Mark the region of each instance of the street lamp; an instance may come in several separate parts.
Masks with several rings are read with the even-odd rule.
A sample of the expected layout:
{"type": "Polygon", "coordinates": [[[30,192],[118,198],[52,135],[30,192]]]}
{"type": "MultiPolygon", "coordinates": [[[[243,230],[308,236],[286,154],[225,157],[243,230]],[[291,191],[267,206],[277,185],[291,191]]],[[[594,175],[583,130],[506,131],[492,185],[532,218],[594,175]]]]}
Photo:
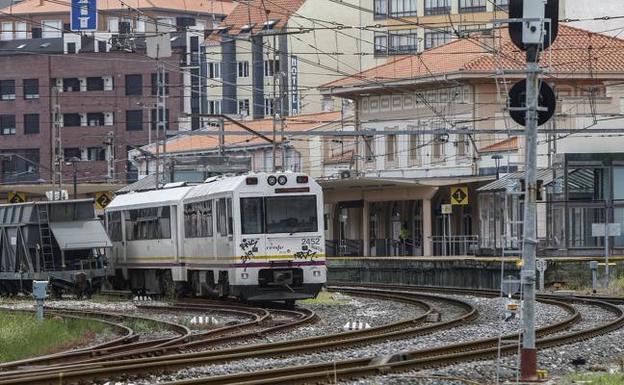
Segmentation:
{"type": "Polygon", "coordinates": [[[81,159],[77,157],[73,156],[75,157],[72,157],[66,161],[66,165],[72,165],[73,167],[73,199],[77,199],[77,163],[81,161],[81,159]]]}
{"type": "Polygon", "coordinates": [[[495,154],[491,156],[493,157],[491,158],[495,161],[496,173],[496,180],[500,179],[499,178],[499,172],[500,162],[503,157],[501,154],[495,154]]]}

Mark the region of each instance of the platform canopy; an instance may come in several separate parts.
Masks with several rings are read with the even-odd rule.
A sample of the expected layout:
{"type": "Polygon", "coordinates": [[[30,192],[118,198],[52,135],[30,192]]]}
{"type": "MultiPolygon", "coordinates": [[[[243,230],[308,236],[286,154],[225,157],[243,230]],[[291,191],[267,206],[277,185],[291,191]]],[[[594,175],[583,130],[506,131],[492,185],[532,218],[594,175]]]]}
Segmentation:
{"type": "Polygon", "coordinates": [[[85,221],[57,222],[51,222],[50,227],[55,238],[59,246],[62,250],[75,250],[97,248],[107,248],[113,246],[103,226],[99,220],[87,220],[85,221]]]}

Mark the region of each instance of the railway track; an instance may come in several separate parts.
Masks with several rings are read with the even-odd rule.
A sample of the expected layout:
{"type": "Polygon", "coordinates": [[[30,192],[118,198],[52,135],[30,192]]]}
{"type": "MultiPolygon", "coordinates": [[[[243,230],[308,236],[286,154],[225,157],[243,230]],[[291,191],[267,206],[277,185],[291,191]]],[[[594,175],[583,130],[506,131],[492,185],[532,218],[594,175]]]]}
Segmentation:
{"type": "Polygon", "coordinates": [[[26,373],[17,371],[5,373],[0,377],[0,384],[58,384],[60,379],[65,383],[87,382],[103,378],[116,378],[174,370],[190,366],[212,364],[253,357],[282,356],[370,343],[387,339],[410,337],[427,334],[470,321],[476,316],[476,310],[465,301],[444,297],[420,293],[403,293],[376,291],[369,294],[373,296],[411,303],[423,310],[422,314],[405,320],[372,328],[290,341],[284,341],[266,344],[255,344],[214,351],[205,351],[131,360],[127,360],[122,363],[114,362],[100,362],[89,365],[82,364],[43,369],[26,373]],[[425,320],[434,309],[424,301],[444,302],[462,309],[462,314],[450,320],[428,325],[425,320]]]}
{"type": "MultiPolygon", "coordinates": [[[[207,311],[249,318],[246,322],[238,323],[194,334],[186,326],[164,321],[158,321],[148,317],[125,316],[113,314],[103,314],[99,312],[88,312],[89,314],[120,319],[138,319],[153,322],[159,322],[178,332],[179,336],[152,340],[131,342],[126,338],[125,343],[120,343],[113,345],[99,346],[12,362],[0,364],[0,370],[16,370],[22,367],[26,367],[30,370],[42,370],[42,365],[48,370],[56,366],[63,367],[69,364],[84,364],[97,362],[156,356],[178,352],[197,347],[205,347],[233,341],[295,327],[314,320],[315,314],[304,309],[299,311],[285,310],[268,310],[260,308],[237,306],[226,304],[203,304],[183,303],[178,305],[165,307],[159,306],[139,305],[140,309],[167,311],[202,312],[207,311]],[[277,314],[284,314],[291,320],[268,326],[263,328],[262,324],[268,322],[277,314]],[[251,328],[257,328],[253,331],[246,331],[251,328]]],[[[76,314],[83,314],[83,311],[67,311],[76,314]]],[[[47,311],[54,314],[56,310],[47,311]]],[[[0,378],[4,377],[0,371],[0,378]]]]}
{"type": "MultiPolygon", "coordinates": [[[[360,331],[268,344],[256,344],[222,350],[186,353],[118,362],[105,362],[89,365],[82,364],[43,369],[37,372],[10,372],[0,375],[0,384],[65,384],[106,379],[123,378],[174,371],[186,367],[212,364],[253,357],[282,356],[370,343],[377,341],[428,334],[472,320],[476,315],[476,310],[467,302],[457,299],[415,292],[416,287],[403,287],[399,292],[396,287],[379,289],[356,287],[341,287],[340,291],[358,295],[372,296],[412,303],[422,308],[425,313],[412,319],[360,331]],[[434,310],[424,299],[454,303],[464,310],[461,315],[448,321],[435,324],[423,324],[426,316],[434,310]]],[[[498,353],[498,337],[430,349],[406,352],[386,357],[374,357],[321,364],[306,365],[256,372],[181,381],[174,384],[288,384],[332,381],[336,379],[353,378],[383,373],[442,366],[465,361],[496,357],[498,353]]],[[[593,337],[621,327],[624,322],[624,313],[614,305],[600,301],[576,299],[581,302],[600,306],[614,314],[617,318],[608,324],[588,330],[549,337],[568,328],[580,320],[580,316],[573,306],[558,299],[540,298],[543,302],[562,307],[570,314],[565,320],[549,325],[538,330],[538,348],[550,347],[593,337]]],[[[510,334],[504,338],[515,342],[501,346],[501,354],[513,354],[517,349],[517,334],[510,334]]],[[[479,294],[493,296],[494,292],[479,294]]]]}
{"type": "MultiPolygon", "coordinates": [[[[248,385],[279,384],[333,383],[340,379],[350,379],[411,370],[420,370],[452,365],[462,362],[497,358],[498,354],[509,355],[516,353],[518,334],[509,334],[503,340],[515,341],[498,347],[498,337],[428,349],[401,352],[391,356],[367,358],[289,367],[258,372],[242,373],[224,376],[216,376],[172,382],[167,385],[220,384],[244,384],[248,385]]],[[[547,336],[563,329],[563,324],[569,320],[538,329],[537,348],[542,349],[589,339],[624,326],[624,312],[615,305],[607,302],[582,298],[565,298],[570,301],[598,306],[617,316],[614,320],[599,326],[576,332],[553,336],[547,336]]],[[[542,302],[562,305],[561,297],[557,296],[557,300],[549,298],[539,298],[542,302]]],[[[578,318],[579,314],[575,312],[574,318],[578,318]]],[[[375,285],[387,287],[395,285],[375,285]]],[[[484,294],[492,295],[494,291],[484,294]]],[[[441,289],[433,291],[448,291],[441,289]]],[[[450,289],[451,293],[456,289],[450,289]]]]}

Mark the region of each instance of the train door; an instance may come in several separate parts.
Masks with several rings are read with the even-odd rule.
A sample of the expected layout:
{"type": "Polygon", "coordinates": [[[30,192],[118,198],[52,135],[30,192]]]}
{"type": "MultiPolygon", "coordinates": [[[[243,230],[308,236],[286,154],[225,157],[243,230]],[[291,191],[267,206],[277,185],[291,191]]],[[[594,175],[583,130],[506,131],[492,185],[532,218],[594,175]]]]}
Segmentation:
{"type": "Polygon", "coordinates": [[[222,197],[217,199],[216,200],[216,230],[214,240],[215,238],[215,247],[217,259],[223,260],[228,259],[234,256],[233,243],[233,229],[232,206],[232,199],[229,197],[222,197]]]}
{"type": "Polygon", "coordinates": [[[265,252],[267,239],[264,228],[264,198],[256,196],[259,194],[254,193],[255,196],[247,196],[241,194],[238,209],[233,211],[236,218],[240,218],[240,231],[235,227],[237,238],[240,233],[240,244],[237,240],[236,254],[242,261],[250,261],[258,257],[263,257],[269,253],[265,252]]]}

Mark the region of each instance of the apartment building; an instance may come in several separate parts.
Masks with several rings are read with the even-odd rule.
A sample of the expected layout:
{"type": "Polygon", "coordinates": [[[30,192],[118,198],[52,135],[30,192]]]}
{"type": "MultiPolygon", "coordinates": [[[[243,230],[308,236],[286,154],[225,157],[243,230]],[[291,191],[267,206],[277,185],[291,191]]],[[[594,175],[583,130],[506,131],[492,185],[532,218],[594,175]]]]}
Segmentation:
{"type": "MultiPolygon", "coordinates": [[[[64,159],[74,161],[79,183],[136,181],[137,172],[127,160],[127,151],[134,146],[141,146],[155,140],[157,80],[157,62],[146,55],[145,34],[157,29],[170,31],[172,55],[160,60],[165,68],[166,112],[164,118],[168,130],[189,130],[199,128],[199,117],[191,115],[198,112],[202,93],[200,79],[199,46],[206,30],[219,23],[233,7],[231,2],[219,1],[185,2],[181,1],[121,2],[116,1],[98,2],[100,12],[97,32],[81,35],[69,31],[69,3],[28,0],[5,8],[0,18],[0,184],[51,183],[52,157],[52,112],[56,101],[60,109],[61,140],[64,159]],[[54,90],[58,90],[58,98],[54,98],[54,90]]],[[[73,179],[73,165],[64,165],[63,179],[67,182],[73,179]]]]}
{"type": "Polygon", "coordinates": [[[208,83],[206,92],[208,96],[207,113],[224,113],[251,119],[260,119],[277,113],[282,116],[321,112],[324,108],[317,86],[340,77],[359,72],[375,63],[375,57],[363,53],[371,52],[373,45],[373,31],[362,28],[350,27],[373,24],[373,15],[357,9],[359,1],[349,0],[340,5],[330,0],[279,0],[271,1],[253,0],[240,3],[206,41],[206,54],[208,83]]]}

